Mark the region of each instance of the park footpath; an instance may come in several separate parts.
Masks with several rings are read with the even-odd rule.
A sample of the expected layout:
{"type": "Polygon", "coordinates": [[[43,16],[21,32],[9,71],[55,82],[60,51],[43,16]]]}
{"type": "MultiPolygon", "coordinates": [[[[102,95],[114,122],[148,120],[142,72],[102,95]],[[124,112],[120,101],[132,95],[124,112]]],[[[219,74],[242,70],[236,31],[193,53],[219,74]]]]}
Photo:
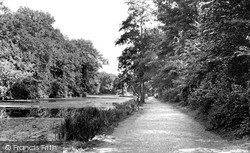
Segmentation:
{"type": "Polygon", "coordinates": [[[79,152],[98,153],[250,153],[250,143],[246,142],[242,143],[230,142],[211,132],[205,130],[205,128],[191,117],[177,109],[173,106],[167,103],[163,103],[151,96],[144,105],[142,110],[140,110],[130,117],[123,121],[116,127],[111,135],[101,136],[95,138],[98,143],[92,148],[88,148],[79,152]]]}

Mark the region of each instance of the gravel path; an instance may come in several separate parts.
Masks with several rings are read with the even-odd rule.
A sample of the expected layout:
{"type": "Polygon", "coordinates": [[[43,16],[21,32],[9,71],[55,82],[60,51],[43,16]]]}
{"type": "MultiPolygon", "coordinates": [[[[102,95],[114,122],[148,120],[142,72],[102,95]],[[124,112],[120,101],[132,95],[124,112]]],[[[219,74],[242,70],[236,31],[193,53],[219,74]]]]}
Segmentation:
{"type": "Polygon", "coordinates": [[[103,137],[96,138],[100,141],[96,148],[83,150],[80,152],[109,153],[120,153],[118,152],[127,153],[250,153],[249,149],[250,144],[248,143],[237,145],[226,141],[222,139],[218,136],[212,133],[205,130],[203,126],[198,123],[189,116],[181,112],[170,105],[159,101],[153,98],[149,98],[142,110],[136,113],[132,116],[119,124],[119,126],[114,130],[113,134],[103,137]]]}

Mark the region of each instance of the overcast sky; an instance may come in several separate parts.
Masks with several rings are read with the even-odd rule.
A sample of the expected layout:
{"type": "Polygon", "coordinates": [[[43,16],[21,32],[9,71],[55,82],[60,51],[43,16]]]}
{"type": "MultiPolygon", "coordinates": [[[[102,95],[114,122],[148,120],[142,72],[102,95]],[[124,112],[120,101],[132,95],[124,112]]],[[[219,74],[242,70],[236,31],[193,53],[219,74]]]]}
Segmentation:
{"type": "Polygon", "coordinates": [[[108,59],[111,65],[104,66],[103,71],[116,74],[118,73],[117,69],[118,65],[117,57],[121,54],[123,47],[115,46],[114,43],[120,35],[119,30],[120,25],[122,21],[126,19],[127,15],[127,7],[123,0],[63,0],[5,0],[3,3],[13,11],[16,11],[20,6],[24,6],[36,10],[41,10],[49,13],[54,17],[56,21],[53,27],[60,29],[63,34],[68,36],[71,39],[77,39],[81,38],[91,40],[96,48],[98,50],[102,53],[104,57],[108,59]]]}

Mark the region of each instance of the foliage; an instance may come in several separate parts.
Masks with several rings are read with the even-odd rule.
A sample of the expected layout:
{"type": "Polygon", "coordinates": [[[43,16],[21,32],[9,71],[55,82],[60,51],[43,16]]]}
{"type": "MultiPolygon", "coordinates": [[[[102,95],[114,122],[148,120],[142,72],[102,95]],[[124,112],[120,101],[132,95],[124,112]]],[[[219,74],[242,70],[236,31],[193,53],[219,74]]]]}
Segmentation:
{"type": "Polygon", "coordinates": [[[50,98],[60,98],[64,96],[64,87],[62,83],[57,81],[53,82],[51,84],[51,91],[49,97],[50,98]]]}
{"type": "Polygon", "coordinates": [[[204,0],[197,1],[193,0],[153,0],[157,10],[153,14],[157,16],[157,21],[161,23],[157,28],[146,28],[147,18],[144,18],[144,5],[137,1],[129,1],[129,17],[122,24],[121,29],[124,33],[117,42],[119,44],[127,44],[128,46],[119,58],[119,68],[123,71],[119,78],[121,82],[127,82],[131,84],[135,92],[141,94],[140,91],[142,86],[141,81],[146,81],[157,95],[167,101],[176,102],[180,102],[184,105],[199,111],[199,115],[205,116],[208,122],[212,125],[213,129],[220,130],[225,132],[234,131],[236,135],[241,136],[249,134],[249,105],[250,58],[249,19],[250,15],[248,9],[250,2],[242,0],[238,1],[230,0],[216,0],[212,1],[204,0]]]}
{"type": "Polygon", "coordinates": [[[71,140],[78,141],[83,141],[85,142],[91,140],[95,135],[100,133],[104,128],[108,128],[109,127],[116,122],[117,122],[125,118],[129,115],[134,111],[136,110],[136,108],[137,104],[133,101],[135,100],[131,100],[120,104],[115,104],[115,108],[114,109],[104,110],[100,110],[96,108],[90,107],[85,108],[75,109],[69,112],[67,116],[64,119],[64,121],[60,127],[59,132],[59,138],[62,140],[67,141],[71,140]],[[74,130],[72,130],[72,127],[74,127],[74,130]]]}
{"type": "Polygon", "coordinates": [[[100,94],[115,94],[116,92],[114,85],[114,82],[117,77],[116,75],[107,73],[105,72],[100,72],[97,77],[98,77],[99,84],[100,86],[100,94]]]}
{"type": "Polygon", "coordinates": [[[227,78],[224,77],[216,78],[215,83],[207,80],[202,83],[203,85],[190,94],[188,102],[192,109],[199,109],[200,113],[207,116],[208,121],[212,127],[211,128],[219,130],[223,129],[225,131],[238,131],[241,133],[233,133],[238,136],[243,136],[249,134],[249,129],[243,128],[241,126],[247,126],[246,123],[248,121],[249,111],[249,100],[247,90],[243,88],[240,85],[232,84],[229,86],[233,89],[229,91],[228,86],[227,78]]]}
{"type": "Polygon", "coordinates": [[[11,95],[14,99],[34,99],[40,96],[38,94],[38,89],[37,84],[38,84],[33,78],[29,77],[27,78],[26,78],[20,81],[18,81],[12,85],[11,89],[10,87],[11,95]]]}
{"type": "Polygon", "coordinates": [[[55,21],[53,17],[48,13],[40,11],[36,11],[26,8],[21,7],[16,12],[12,12],[1,3],[0,25],[0,44],[1,48],[0,53],[0,60],[1,64],[0,69],[0,83],[2,95],[6,97],[6,93],[14,90],[10,90],[15,83],[15,87],[21,82],[28,77],[30,77],[37,82],[38,91],[39,91],[35,98],[44,97],[56,97],[64,95],[64,96],[71,92],[73,95],[78,96],[86,92],[91,92],[94,90],[95,78],[98,70],[103,64],[107,64],[107,60],[103,58],[101,54],[96,50],[91,42],[83,39],[73,40],[67,40],[59,30],[54,28],[53,24],[55,21]]]}
{"type": "Polygon", "coordinates": [[[126,45],[126,47],[123,51],[121,56],[119,58],[119,68],[122,72],[121,77],[120,76],[122,82],[127,84],[134,89],[134,93],[140,98],[140,102],[144,104],[145,96],[145,83],[148,79],[145,74],[149,66],[145,65],[147,61],[151,54],[146,52],[150,52],[151,43],[152,39],[151,35],[154,31],[150,28],[148,28],[153,19],[152,15],[153,11],[149,4],[145,1],[139,0],[129,0],[125,3],[127,3],[129,7],[128,11],[128,15],[127,19],[123,21],[120,30],[124,33],[120,37],[116,42],[116,45],[126,45]]]}
{"type": "Polygon", "coordinates": [[[84,142],[88,141],[94,137],[100,129],[103,123],[103,122],[100,111],[96,108],[82,108],[78,110],[77,110],[70,115],[70,116],[65,118],[64,122],[61,128],[61,137],[64,138],[65,141],[72,140],[84,141],[84,142]],[[74,130],[70,130],[71,127],[75,127],[74,130]]]}
{"type": "Polygon", "coordinates": [[[247,1],[219,0],[211,1],[203,0],[199,1],[189,0],[181,1],[177,0],[173,1],[167,0],[154,0],[157,7],[157,20],[163,24],[159,27],[162,31],[159,36],[160,40],[158,41],[156,53],[158,58],[154,62],[157,66],[157,72],[155,76],[151,77],[151,81],[152,85],[162,98],[169,101],[181,101],[182,104],[198,110],[200,115],[205,116],[215,130],[221,130],[225,132],[234,131],[236,135],[241,136],[249,134],[248,124],[246,124],[249,119],[249,99],[250,51],[249,47],[250,43],[249,38],[249,12],[246,11],[250,3],[247,1]]]}
{"type": "Polygon", "coordinates": [[[180,102],[181,100],[181,98],[179,94],[180,93],[180,89],[178,88],[171,88],[164,90],[161,97],[163,100],[173,102],[180,102]]]}

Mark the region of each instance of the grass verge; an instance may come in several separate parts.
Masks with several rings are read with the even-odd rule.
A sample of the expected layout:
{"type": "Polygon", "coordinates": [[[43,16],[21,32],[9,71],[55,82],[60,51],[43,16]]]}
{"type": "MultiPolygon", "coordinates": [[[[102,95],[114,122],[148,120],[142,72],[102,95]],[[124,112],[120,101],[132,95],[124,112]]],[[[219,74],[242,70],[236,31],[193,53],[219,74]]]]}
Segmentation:
{"type": "Polygon", "coordinates": [[[87,142],[92,139],[95,135],[100,134],[104,131],[111,127],[111,126],[124,119],[133,113],[138,107],[137,108],[138,103],[133,100],[129,100],[131,101],[125,102],[120,104],[114,103],[115,107],[114,109],[102,110],[92,107],[88,107],[70,110],[64,118],[64,119],[60,127],[58,132],[59,140],[68,141],[76,141],[87,142]]]}

